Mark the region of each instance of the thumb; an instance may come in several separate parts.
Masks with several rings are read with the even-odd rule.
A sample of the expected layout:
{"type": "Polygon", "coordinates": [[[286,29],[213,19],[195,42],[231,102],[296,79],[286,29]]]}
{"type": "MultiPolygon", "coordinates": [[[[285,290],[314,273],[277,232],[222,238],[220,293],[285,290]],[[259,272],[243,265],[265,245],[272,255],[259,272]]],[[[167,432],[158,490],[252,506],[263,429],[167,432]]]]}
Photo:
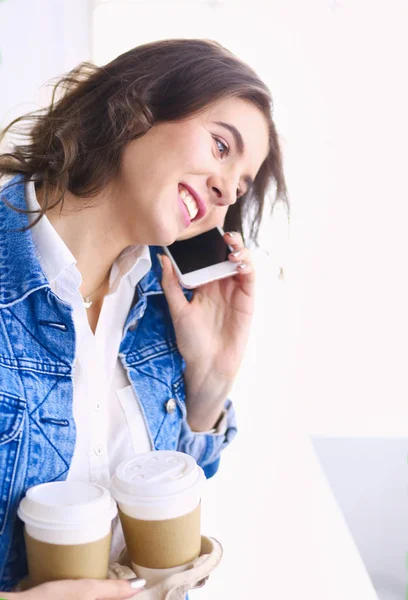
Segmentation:
{"type": "Polygon", "coordinates": [[[158,255],[158,258],[162,266],[162,285],[169,307],[171,316],[174,322],[180,313],[188,304],[175,273],[170,260],[166,255],[158,255]]]}

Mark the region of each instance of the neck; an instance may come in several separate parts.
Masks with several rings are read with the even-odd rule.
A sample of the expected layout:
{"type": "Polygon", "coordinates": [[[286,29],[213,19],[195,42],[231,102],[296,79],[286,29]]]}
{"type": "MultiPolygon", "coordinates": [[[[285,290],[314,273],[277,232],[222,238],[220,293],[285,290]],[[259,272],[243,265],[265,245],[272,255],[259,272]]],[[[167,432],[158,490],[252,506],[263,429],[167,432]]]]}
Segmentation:
{"type": "MultiPolygon", "coordinates": [[[[47,217],[77,261],[77,266],[82,276],[82,281],[80,292],[84,297],[90,294],[107,279],[112,265],[121,252],[131,244],[126,239],[118,224],[114,212],[114,203],[110,201],[109,191],[106,191],[91,199],[78,198],[67,191],[64,195],[64,205],[59,204],[47,212],[47,217]]],[[[41,189],[36,194],[41,205],[42,196],[41,189]]]]}

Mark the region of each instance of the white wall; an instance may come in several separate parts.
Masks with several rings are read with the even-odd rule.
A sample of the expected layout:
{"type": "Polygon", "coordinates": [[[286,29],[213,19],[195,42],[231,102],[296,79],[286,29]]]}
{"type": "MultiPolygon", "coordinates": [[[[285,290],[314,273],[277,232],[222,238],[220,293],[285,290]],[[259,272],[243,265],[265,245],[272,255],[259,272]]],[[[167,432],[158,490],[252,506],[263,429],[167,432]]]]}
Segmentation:
{"type": "Polygon", "coordinates": [[[4,126],[17,116],[40,107],[48,95],[46,90],[39,89],[51,79],[60,75],[72,68],[81,61],[90,59],[90,5],[88,0],[16,0],[1,0],[0,5],[0,126],[4,126]]]}
{"type": "Polygon", "coordinates": [[[320,153],[310,156],[303,135],[299,145],[291,135],[292,144],[297,146],[295,161],[296,176],[292,178],[292,189],[296,195],[292,234],[295,245],[293,295],[297,341],[292,362],[291,395],[309,431],[339,433],[407,433],[407,381],[405,377],[408,333],[406,269],[406,230],[408,213],[406,175],[408,120],[407,113],[408,91],[404,77],[407,42],[405,27],[408,15],[407,3],[395,0],[385,3],[360,0],[356,2],[336,2],[332,12],[326,11],[325,34],[321,35],[310,18],[305,27],[304,44],[308,48],[307,34],[316,41],[315,69],[324,92],[329,121],[328,137],[321,140],[320,153]],[[314,179],[320,179],[322,169],[325,173],[319,193],[313,193],[314,179]],[[304,179],[298,168],[305,159],[307,167],[304,179]]]}
{"type": "MultiPolygon", "coordinates": [[[[191,595],[202,600],[227,598],[334,599],[376,597],[312,451],[307,433],[407,435],[407,381],[405,375],[408,337],[405,232],[408,213],[405,173],[408,93],[405,85],[407,4],[401,0],[292,0],[201,2],[114,1],[95,3],[93,57],[100,63],[141,42],[166,37],[209,37],[217,39],[253,65],[270,85],[275,101],[275,117],[282,139],[292,208],[290,251],[270,238],[274,232],[285,238],[283,219],[263,228],[263,244],[271,249],[272,260],[260,251],[257,257],[259,274],[257,314],[248,352],[234,394],[241,432],[232,446],[224,454],[219,475],[209,482],[204,499],[203,531],[220,539],[226,551],[222,564],[205,587],[191,595]],[[276,278],[277,265],[284,265],[285,283],[276,278]]],[[[55,2],[45,2],[41,16],[30,1],[8,0],[0,4],[2,64],[0,68],[1,90],[7,84],[6,106],[0,96],[0,116],[13,104],[34,98],[34,88],[65,68],[55,2]],[[32,42],[26,42],[29,63],[4,17],[21,6],[18,31],[31,35],[32,42]],[[19,58],[23,75],[17,78],[6,63],[19,58]]],[[[87,58],[85,50],[74,58],[87,58]]]]}

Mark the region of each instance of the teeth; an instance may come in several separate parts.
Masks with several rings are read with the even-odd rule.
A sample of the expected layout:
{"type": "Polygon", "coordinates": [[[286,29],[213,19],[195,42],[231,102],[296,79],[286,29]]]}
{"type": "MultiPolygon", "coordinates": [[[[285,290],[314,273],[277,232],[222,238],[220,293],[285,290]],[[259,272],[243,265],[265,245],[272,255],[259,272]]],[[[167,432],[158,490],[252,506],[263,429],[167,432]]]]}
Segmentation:
{"type": "Polygon", "coordinates": [[[179,194],[182,200],[188,211],[190,219],[194,219],[198,213],[199,210],[196,202],[189,192],[183,188],[181,188],[179,194]]]}
{"type": "Polygon", "coordinates": [[[194,219],[198,213],[198,207],[194,199],[191,195],[187,195],[183,200],[183,202],[187,208],[189,215],[191,219],[194,219]]]}

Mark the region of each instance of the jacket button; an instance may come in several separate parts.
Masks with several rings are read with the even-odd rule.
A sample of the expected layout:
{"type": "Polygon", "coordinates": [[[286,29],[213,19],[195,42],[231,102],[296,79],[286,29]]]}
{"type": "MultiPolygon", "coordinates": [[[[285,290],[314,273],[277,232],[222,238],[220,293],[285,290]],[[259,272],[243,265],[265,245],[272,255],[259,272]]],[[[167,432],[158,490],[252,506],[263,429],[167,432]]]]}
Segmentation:
{"type": "Polygon", "coordinates": [[[177,407],[176,401],[172,398],[166,402],[165,406],[167,413],[172,414],[176,411],[176,407],[177,407]]]}

